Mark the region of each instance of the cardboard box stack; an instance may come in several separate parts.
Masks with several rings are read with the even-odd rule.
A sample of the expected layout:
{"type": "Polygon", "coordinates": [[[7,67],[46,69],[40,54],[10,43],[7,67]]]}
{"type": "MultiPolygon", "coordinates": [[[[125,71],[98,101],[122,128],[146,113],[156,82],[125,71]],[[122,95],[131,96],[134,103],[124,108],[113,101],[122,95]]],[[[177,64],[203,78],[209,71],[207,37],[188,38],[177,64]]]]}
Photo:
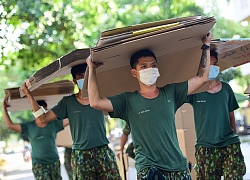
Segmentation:
{"type": "MultiPolygon", "coordinates": [[[[83,63],[85,63],[86,58],[90,55],[90,53],[89,49],[77,49],[54,61],[48,65],[40,69],[33,74],[27,79],[26,84],[30,91],[32,91],[44,84],[57,77],[59,77],[65,75],[70,74],[70,71],[73,66],[83,63]]],[[[19,96],[23,97],[24,95],[21,91],[19,96]]]]}
{"type": "MultiPolygon", "coordinates": [[[[73,93],[74,89],[74,85],[71,81],[67,80],[62,80],[60,81],[47,83],[43,84],[36,89],[32,91],[32,94],[36,100],[45,100],[47,103],[49,108],[53,107],[63,96],[68,95],[73,93]]],[[[8,111],[14,111],[31,110],[31,106],[29,102],[27,97],[22,97],[21,98],[19,86],[14,88],[10,88],[4,89],[5,93],[5,94],[9,96],[8,101],[8,111]]]]}
{"type": "MultiPolygon", "coordinates": [[[[73,93],[74,89],[74,85],[71,81],[65,80],[54,82],[43,84],[33,91],[32,92],[33,95],[36,100],[45,100],[47,104],[49,109],[59,102],[58,101],[62,99],[63,96],[66,96],[73,93]]],[[[15,87],[17,88],[12,88],[4,89],[7,96],[9,96],[8,101],[8,111],[14,111],[31,110],[31,106],[27,97],[23,97],[23,98],[20,96],[19,87],[15,87]]],[[[58,146],[67,147],[71,147],[72,145],[72,139],[69,126],[67,126],[64,130],[60,131],[57,135],[56,143],[58,146]]]]}
{"type": "Polygon", "coordinates": [[[211,43],[211,49],[216,49],[216,50],[218,53],[218,57],[220,69],[222,71],[231,67],[236,67],[250,62],[250,40],[249,38],[247,39],[223,39],[213,40],[211,43]]]}
{"type": "MultiPolygon", "coordinates": [[[[177,111],[175,116],[176,120],[176,122],[177,134],[180,147],[184,155],[187,159],[189,161],[193,164],[191,165],[194,166],[196,162],[194,154],[195,154],[195,146],[196,136],[194,126],[194,122],[193,107],[189,104],[185,103],[187,104],[182,105],[177,111]]],[[[194,169],[192,169],[191,173],[192,179],[196,179],[196,174],[194,169]]]]}
{"type": "MultiPolygon", "coordinates": [[[[136,51],[143,48],[151,49],[156,54],[161,75],[159,78],[158,85],[161,86],[170,83],[184,81],[196,75],[199,64],[201,53],[202,38],[209,32],[215,23],[215,19],[212,17],[191,16],[189,17],[185,17],[169,19],[141,24],[134,25],[126,27],[114,29],[102,32],[98,43],[95,47],[88,49],[78,49],[67,54],[47,66],[42,68],[36,72],[28,79],[27,84],[28,88],[32,91],[53,78],[64,75],[69,74],[71,67],[77,64],[84,63],[87,57],[91,54],[93,62],[102,62],[105,64],[97,69],[97,77],[101,96],[110,96],[125,91],[133,91],[138,88],[138,84],[135,78],[131,77],[129,61],[131,55],[136,51]],[[175,75],[177,71],[179,75],[175,75]]],[[[83,91],[87,91],[85,87],[83,91]]]]}
{"type": "Polygon", "coordinates": [[[244,94],[250,94],[250,84],[244,92],[244,94]]]}
{"type": "Polygon", "coordinates": [[[136,25],[114,29],[102,32],[101,36],[97,45],[93,48],[91,48],[91,54],[93,62],[103,62],[104,65],[99,67],[97,70],[97,76],[100,92],[102,96],[110,96],[125,91],[133,91],[138,89],[138,84],[136,79],[131,76],[130,67],[130,56],[138,50],[146,48],[151,50],[155,53],[159,67],[160,76],[157,82],[159,87],[166,84],[184,81],[196,75],[201,55],[202,38],[204,38],[211,29],[215,23],[215,19],[211,17],[191,16],[191,17],[176,18],[136,25]]]}

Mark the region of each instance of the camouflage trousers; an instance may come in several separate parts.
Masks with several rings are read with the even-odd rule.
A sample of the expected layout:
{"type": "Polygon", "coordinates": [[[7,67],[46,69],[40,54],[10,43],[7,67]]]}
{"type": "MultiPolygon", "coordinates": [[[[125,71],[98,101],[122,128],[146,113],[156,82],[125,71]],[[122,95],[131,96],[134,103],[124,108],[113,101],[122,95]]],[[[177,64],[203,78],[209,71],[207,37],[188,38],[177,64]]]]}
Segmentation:
{"type": "Polygon", "coordinates": [[[196,146],[196,150],[195,154],[196,160],[196,165],[195,169],[197,174],[197,180],[220,180],[222,175],[223,176],[225,180],[242,180],[244,175],[246,172],[246,167],[244,162],[244,158],[241,151],[240,147],[240,143],[235,143],[237,144],[232,144],[225,147],[219,148],[207,148],[199,146],[196,146]]]}
{"type": "Polygon", "coordinates": [[[37,163],[36,164],[32,164],[32,169],[34,176],[36,180],[60,180],[62,179],[61,175],[60,162],[59,160],[54,163],[46,165],[37,163]]]}
{"type": "Polygon", "coordinates": [[[154,179],[161,180],[191,180],[191,178],[190,174],[189,169],[182,171],[174,171],[172,172],[160,170],[153,166],[153,167],[146,169],[142,170],[139,174],[138,172],[137,179],[140,180],[156,180],[154,179]]]}
{"type": "Polygon", "coordinates": [[[76,180],[121,180],[121,176],[120,176],[118,167],[116,161],[115,155],[113,151],[107,145],[99,147],[88,150],[73,150],[72,152],[72,156],[71,163],[73,170],[73,179],[76,180]]]}
{"type": "Polygon", "coordinates": [[[68,175],[69,179],[70,180],[74,179],[73,178],[73,175],[71,163],[71,159],[72,149],[70,148],[65,148],[64,157],[64,165],[68,175]]]}

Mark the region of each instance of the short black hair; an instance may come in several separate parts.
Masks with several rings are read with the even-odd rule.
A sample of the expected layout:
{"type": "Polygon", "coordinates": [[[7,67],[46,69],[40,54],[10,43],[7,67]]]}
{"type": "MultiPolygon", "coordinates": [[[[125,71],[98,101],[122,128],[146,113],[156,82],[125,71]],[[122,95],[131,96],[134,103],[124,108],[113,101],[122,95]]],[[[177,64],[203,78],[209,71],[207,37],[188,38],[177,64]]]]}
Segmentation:
{"type": "Polygon", "coordinates": [[[38,105],[41,106],[48,108],[47,107],[47,103],[43,100],[37,100],[38,105]]]}
{"type": "Polygon", "coordinates": [[[151,50],[147,49],[144,49],[140,50],[136,52],[131,56],[130,61],[130,65],[132,69],[136,69],[135,68],[138,63],[138,59],[142,57],[146,57],[148,56],[153,57],[156,61],[156,57],[155,55],[151,50]]]}
{"type": "Polygon", "coordinates": [[[210,56],[212,56],[216,58],[218,62],[218,52],[215,50],[210,50],[210,56]]]}
{"type": "Polygon", "coordinates": [[[84,64],[80,64],[72,67],[71,70],[71,74],[74,80],[75,78],[76,80],[76,75],[79,73],[84,73],[86,71],[87,63],[82,63],[84,64]]]}

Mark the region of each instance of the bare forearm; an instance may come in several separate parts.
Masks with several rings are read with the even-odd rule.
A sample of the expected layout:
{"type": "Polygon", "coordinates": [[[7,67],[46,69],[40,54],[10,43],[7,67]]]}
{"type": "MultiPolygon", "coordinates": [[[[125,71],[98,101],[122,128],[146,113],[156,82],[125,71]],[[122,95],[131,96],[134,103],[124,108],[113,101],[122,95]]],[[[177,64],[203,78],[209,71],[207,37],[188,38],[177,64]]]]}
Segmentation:
{"type": "Polygon", "coordinates": [[[96,101],[97,103],[100,98],[100,95],[97,81],[96,72],[94,68],[89,68],[88,90],[89,100],[90,104],[92,107],[96,107],[97,106],[96,101]]]}
{"type": "Polygon", "coordinates": [[[123,151],[125,145],[128,139],[128,135],[127,135],[123,133],[121,138],[120,145],[120,151],[123,151]]]}
{"type": "Polygon", "coordinates": [[[21,126],[22,125],[18,124],[13,123],[8,113],[6,108],[3,107],[3,116],[6,127],[11,130],[21,133],[21,126]]]}
{"type": "Polygon", "coordinates": [[[199,77],[205,78],[203,79],[206,80],[208,79],[210,64],[210,44],[212,36],[212,34],[210,31],[202,40],[203,46],[202,44],[201,50],[202,48],[202,53],[200,62],[197,74],[198,78],[199,77]]]}
{"type": "MultiPolygon", "coordinates": [[[[48,113],[44,113],[38,117],[37,118],[41,123],[45,123],[53,120],[57,118],[57,117],[53,111],[49,110],[49,111],[46,112],[48,113]]],[[[40,106],[39,106],[34,98],[30,92],[27,95],[28,98],[30,102],[33,113],[34,112],[38,111],[40,108],[40,106]]]]}
{"type": "Polygon", "coordinates": [[[202,54],[200,62],[198,71],[196,76],[188,80],[188,95],[193,93],[194,92],[202,86],[208,81],[209,70],[210,66],[210,51],[208,50],[202,50],[202,54]]]}
{"type": "Polygon", "coordinates": [[[104,111],[111,112],[113,112],[113,107],[111,102],[108,98],[104,97],[101,97],[100,94],[98,86],[98,84],[95,69],[93,68],[89,68],[89,73],[88,86],[88,90],[89,100],[91,107],[104,111]]]}
{"type": "Polygon", "coordinates": [[[3,116],[5,124],[7,128],[10,128],[12,124],[13,124],[7,111],[7,109],[3,108],[3,116]]]}
{"type": "Polygon", "coordinates": [[[202,53],[200,62],[197,74],[197,76],[202,77],[204,77],[208,78],[208,74],[210,63],[210,53],[209,49],[207,50],[202,50],[202,53]]]}
{"type": "Polygon", "coordinates": [[[30,92],[29,94],[28,92],[27,97],[29,101],[33,112],[35,112],[39,110],[40,108],[40,106],[39,106],[34,98],[30,92]]]}

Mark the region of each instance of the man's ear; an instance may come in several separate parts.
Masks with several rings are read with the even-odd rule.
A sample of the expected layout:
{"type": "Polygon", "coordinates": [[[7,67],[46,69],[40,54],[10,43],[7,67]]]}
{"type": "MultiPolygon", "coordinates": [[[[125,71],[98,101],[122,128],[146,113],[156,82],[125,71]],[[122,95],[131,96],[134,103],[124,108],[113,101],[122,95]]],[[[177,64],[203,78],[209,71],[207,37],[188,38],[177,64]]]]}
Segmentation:
{"type": "Polygon", "coordinates": [[[135,69],[131,69],[131,73],[133,77],[137,77],[137,71],[135,69]]]}
{"type": "Polygon", "coordinates": [[[77,80],[75,79],[73,79],[74,84],[77,84],[77,80]]]}

